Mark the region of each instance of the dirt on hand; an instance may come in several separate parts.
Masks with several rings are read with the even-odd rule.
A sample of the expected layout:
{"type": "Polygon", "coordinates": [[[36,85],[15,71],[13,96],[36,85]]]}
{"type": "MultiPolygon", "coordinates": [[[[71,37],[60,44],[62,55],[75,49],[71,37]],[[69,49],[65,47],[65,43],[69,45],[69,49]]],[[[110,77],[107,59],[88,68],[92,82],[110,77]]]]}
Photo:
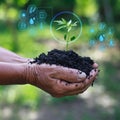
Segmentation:
{"type": "Polygon", "coordinates": [[[88,76],[90,72],[93,68],[92,66],[94,62],[93,61],[90,57],[82,57],[78,55],[78,54],[71,50],[67,51],[63,50],[59,50],[56,49],[49,51],[47,55],[43,53],[38,56],[39,57],[34,58],[34,61],[30,62],[33,63],[40,64],[44,63],[52,65],[53,64],[63,66],[65,67],[77,69],[82,71],[86,73],[87,77],[88,76]]]}

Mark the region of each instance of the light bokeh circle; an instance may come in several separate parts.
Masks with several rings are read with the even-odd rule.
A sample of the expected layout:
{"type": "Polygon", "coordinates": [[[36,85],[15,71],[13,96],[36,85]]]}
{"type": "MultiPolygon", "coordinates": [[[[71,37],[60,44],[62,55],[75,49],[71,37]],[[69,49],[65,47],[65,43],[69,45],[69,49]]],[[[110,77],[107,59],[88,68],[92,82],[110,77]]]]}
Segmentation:
{"type": "Polygon", "coordinates": [[[65,15],[70,15],[76,18],[76,19],[79,23],[79,32],[75,40],[74,41],[70,41],[69,44],[76,41],[76,39],[77,41],[80,36],[82,32],[82,23],[80,18],[74,13],[70,11],[63,11],[55,15],[52,19],[50,23],[50,31],[54,39],[55,40],[60,42],[61,43],[65,44],[65,41],[61,41],[57,39],[53,31],[53,24],[57,17],[64,14],[65,15]]]}

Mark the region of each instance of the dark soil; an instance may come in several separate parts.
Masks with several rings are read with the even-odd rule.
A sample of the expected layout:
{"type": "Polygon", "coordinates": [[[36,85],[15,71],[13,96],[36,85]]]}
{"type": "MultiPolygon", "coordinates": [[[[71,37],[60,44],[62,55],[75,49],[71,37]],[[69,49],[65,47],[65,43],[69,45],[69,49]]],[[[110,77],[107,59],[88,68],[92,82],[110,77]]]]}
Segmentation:
{"type": "Polygon", "coordinates": [[[44,63],[49,64],[51,65],[54,64],[66,67],[77,69],[82,71],[86,73],[87,75],[88,76],[90,72],[93,68],[92,66],[94,62],[92,62],[94,61],[89,58],[91,57],[82,57],[80,56],[76,53],[71,50],[67,51],[64,51],[55,49],[51,51],[49,51],[47,55],[43,53],[39,55],[39,56],[34,59],[35,60],[30,63],[34,63],[40,64],[44,63]]]}

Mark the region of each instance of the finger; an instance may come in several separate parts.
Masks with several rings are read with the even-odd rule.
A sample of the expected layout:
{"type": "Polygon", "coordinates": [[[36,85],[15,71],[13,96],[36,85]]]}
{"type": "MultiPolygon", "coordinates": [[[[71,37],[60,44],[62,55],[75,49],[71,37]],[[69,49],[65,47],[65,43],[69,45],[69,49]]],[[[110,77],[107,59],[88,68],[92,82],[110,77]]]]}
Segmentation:
{"type": "MultiPolygon", "coordinates": [[[[81,94],[86,91],[89,87],[90,86],[86,86],[85,88],[81,90],[77,90],[70,92],[69,91],[65,93],[64,92],[64,96],[69,96],[81,94]]],[[[72,84],[72,83],[71,82],[71,84],[72,84]]]]}
{"type": "Polygon", "coordinates": [[[86,80],[84,82],[85,86],[90,86],[95,80],[98,74],[99,69],[98,71],[98,69],[94,69],[90,72],[90,76],[88,76],[86,80]]]}
{"type": "Polygon", "coordinates": [[[78,91],[82,90],[80,88],[83,88],[83,83],[82,82],[80,83],[69,83],[65,81],[60,81],[60,84],[58,85],[60,89],[61,87],[64,92],[63,93],[67,95],[69,95],[73,93],[74,94],[78,93],[78,91]],[[79,89],[78,87],[79,86],[79,89]]]}
{"type": "Polygon", "coordinates": [[[93,68],[98,68],[98,64],[96,63],[94,63],[93,66],[93,68]]]}
{"type": "MultiPolygon", "coordinates": [[[[85,86],[83,85],[84,87],[75,91],[69,93],[69,95],[77,95],[82,93],[85,92],[89,88],[91,84],[93,84],[93,82],[85,86]]],[[[94,80],[96,80],[96,77],[94,78],[94,80]]],[[[76,84],[78,84],[76,83],[76,84]]],[[[93,79],[93,78],[92,78],[93,79]]]]}
{"type": "MultiPolygon", "coordinates": [[[[73,95],[77,95],[82,93],[87,90],[89,86],[87,86],[83,89],[82,87],[82,90],[78,89],[77,90],[73,90],[77,85],[78,87],[77,83],[67,83],[66,81],[56,80],[57,81],[56,84],[57,82],[57,87],[55,87],[55,92],[57,90],[58,93],[53,95],[56,97],[69,96],[73,95]],[[69,90],[65,89],[69,87],[69,90]],[[71,89],[71,90],[70,91],[70,89],[71,89]]],[[[81,86],[83,86],[82,83],[81,86]]],[[[79,83],[78,82],[78,84],[79,84],[79,83]]]]}
{"type": "Polygon", "coordinates": [[[69,82],[77,82],[84,81],[86,78],[86,74],[83,72],[76,69],[73,69],[65,67],[60,66],[56,66],[56,68],[55,68],[53,73],[51,75],[52,78],[63,80],[69,82]]]}
{"type": "Polygon", "coordinates": [[[65,93],[66,97],[68,95],[75,95],[80,94],[87,90],[88,88],[93,82],[95,80],[98,73],[98,70],[93,70],[90,72],[90,76],[84,81],[80,83],[67,83],[66,85],[66,89],[65,87],[66,91],[65,93]]]}
{"type": "Polygon", "coordinates": [[[81,94],[86,91],[89,87],[90,86],[86,86],[84,89],[80,90],[78,90],[68,93],[68,95],[76,95],[81,94]]]}
{"type": "Polygon", "coordinates": [[[93,70],[90,72],[90,76],[86,78],[87,79],[82,82],[78,83],[74,83],[68,84],[69,85],[65,88],[70,92],[77,91],[79,91],[83,90],[90,86],[95,79],[96,75],[98,74],[98,70],[93,70]]]}
{"type": "Polygon", "coordinates": [[[80,90],[71,92],[67,94],[65,94],[66,96],[69,95],[67,96],[78,95],[84,93],[88,88],[88,87],[82,90],[83,91],[80,90]]]}

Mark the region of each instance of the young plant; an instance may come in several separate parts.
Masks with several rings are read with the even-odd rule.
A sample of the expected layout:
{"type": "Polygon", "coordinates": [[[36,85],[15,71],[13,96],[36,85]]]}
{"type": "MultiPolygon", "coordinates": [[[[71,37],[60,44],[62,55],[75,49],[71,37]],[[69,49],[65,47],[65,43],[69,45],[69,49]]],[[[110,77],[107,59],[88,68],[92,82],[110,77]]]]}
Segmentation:
{"type": "Polygon", "coordinates": [[[60,20],[53,21],[57,23],[59,27],[55,30],[65,29],[63,30],[65,30],[64,39],[66,42],[66,50],[68,50],[68,45],[70,41],[74,41],[76,39],[75,34],[74,36],[72,32],[71,32],[73,28],[73,27],[77,26],[77,21],[73,22],[72,21],[72,20],[67,21],[63,18],[60,20]]]}

